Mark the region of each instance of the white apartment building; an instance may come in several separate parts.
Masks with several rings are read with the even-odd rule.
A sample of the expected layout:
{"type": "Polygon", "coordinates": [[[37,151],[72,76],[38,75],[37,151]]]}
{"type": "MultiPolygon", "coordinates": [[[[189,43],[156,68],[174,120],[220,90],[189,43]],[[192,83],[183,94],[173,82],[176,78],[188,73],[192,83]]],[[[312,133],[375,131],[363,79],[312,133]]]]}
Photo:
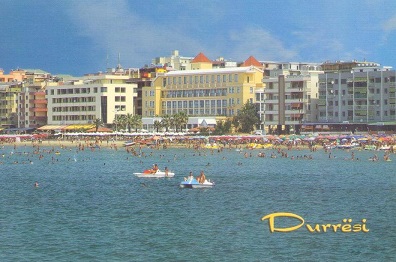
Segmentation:
{"type": "Polygon", "coordinates": [[[267,75],[263,79],[264,87],[255,91],[256,96],[255,98],[261,122],[261,129],[275,130],[276,129],[281,130],[284,128],[287,132],[296,125],[316,121],[318,117],[317,113],[318,91],[319,74],[323,72],[318,64],[286,63],[279,63],[278,66],[273,66],[271,70],[266,71],[267,75]]]}
{"type": "Polygon", "coordinates": [[[152,64],[158,66],[165,66],[169,68],[171,68],[175,70],[190,70],[191,68],[191,61],[195,58],[193,57],[184,57],[179,55],[179,51],[177,50],[173,50],[171,56],[169,57],[156,57],[156,58],[152,60],[152,64]]]}
{"type": "Polygon", "coordinates": [[[112,125],[116,114],[134,114],[134,99],[137,95],[137,85],[133,83],[126,83],[130,76],[119,75],[103,74],[99,73],[94,75],[88,75],[84,77],[55,85],[47,86],[46,91],[46,95],[48,102],[48,125],[55,125],[90,124],[96,119],[101,119],[104,124],[108,125],[112,125]]]}

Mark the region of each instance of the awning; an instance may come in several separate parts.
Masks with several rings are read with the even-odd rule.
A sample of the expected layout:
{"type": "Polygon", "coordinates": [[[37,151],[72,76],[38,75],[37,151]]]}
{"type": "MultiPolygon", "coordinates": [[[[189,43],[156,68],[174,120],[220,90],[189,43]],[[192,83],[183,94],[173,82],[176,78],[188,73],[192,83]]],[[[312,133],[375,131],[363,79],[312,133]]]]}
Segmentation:
{"type": "Polygon", "coordinates": [[[43,126],[36,129],[39,130],[44,130],[42,131],[49,130],[60,130],[64,128],[65,127],[67,126],[65,125],[60,125],[62,126],[56,125],[45,125],[47,126],[43,126]]]}
{"type": "Polygon", "coordinates": [[[99,132],[112,133],[113,131],[112,129],[104,127],[98,127],[97,131],[95,126],[94,128],[93,126],[93,128],[86,130],[86,132],[99,132]]]}
{"type": "Polygon", "coordinates": [[[91,124],[90,125],[84,124],[76,124],[74,125],[70,125],[63,128],[63,130],[85,130],[90,129],[96,126],[91,124]]]}

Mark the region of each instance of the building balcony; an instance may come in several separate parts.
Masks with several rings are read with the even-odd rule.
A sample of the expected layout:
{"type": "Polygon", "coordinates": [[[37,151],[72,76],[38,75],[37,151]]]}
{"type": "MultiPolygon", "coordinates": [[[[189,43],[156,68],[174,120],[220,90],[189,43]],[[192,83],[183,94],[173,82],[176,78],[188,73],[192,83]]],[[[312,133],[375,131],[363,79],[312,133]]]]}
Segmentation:
{"type": "Polygon", "coordinates": [[[285,123],[285,125],[296,125],[301,124],[301,121],[299,120],[286,120],[285,123]]]}
{"type": "Polygon", "coordinates": [[[40,108],[34,107],[36,108],[33,108],[32,112],[46,112],[49,110],[46,108],[40,108]]]}
{"type": "Polygon", "coordinates": [[[278,125],[278,120],[273,120],[269,121],[267,119],[264,123],[264,125],[278,125]]]}
{"type": "Polygon", "coordinates": [[[287,92],[302,93],[304,92],[304,88],[302,87],[286,87],[285,91],[287,92]]]}
{"type": "Polygon", "coordinates": [[[29,103],[36,104],[46,104],[48,103],[47,99],[29,99],[29,103]]]}
{"type": "Polygon", "coordinates": [[[266,94],[277,94],[278,93],[278,89],[274,89],[273,87],[273,89],[265,88],[264,90],[266,94]]]}
{"type": "Polygon", "coordinates": [[[42,122],[47,120],[47,116],[30,116],[29,119],[29,121],[37,121],[42,122]]]}
{"type": "Polygon", "coordinates": [[[285,103],[300,103],[304,102],[303,99],[304,98],[289,98],[291,99],[287,99],[286,98],[285,103]]]}
{"type": "Polygon", "coordinates": [[[38,91],[34,92],[29,92],[29,95],[37,96],[41,96],[45,97],[45,92],[41,91],[38,91]]]}
{"type": "Polygon", "coordinates": [[[297,115],[299,116],[303,114],[304,112],[304,110],[285,110],[285,115],[297,115]]]}

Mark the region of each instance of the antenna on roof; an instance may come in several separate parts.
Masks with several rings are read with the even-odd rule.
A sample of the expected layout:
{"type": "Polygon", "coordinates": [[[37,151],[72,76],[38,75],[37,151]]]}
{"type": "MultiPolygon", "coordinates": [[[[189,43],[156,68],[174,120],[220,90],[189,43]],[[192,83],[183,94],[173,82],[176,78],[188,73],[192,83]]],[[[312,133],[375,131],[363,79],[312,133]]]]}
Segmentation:
{"type": "Polygon", "coordinates": [[[108,68],[108,64],[109,56],[107,51],[106,56],[106,70],[108,68]]]}

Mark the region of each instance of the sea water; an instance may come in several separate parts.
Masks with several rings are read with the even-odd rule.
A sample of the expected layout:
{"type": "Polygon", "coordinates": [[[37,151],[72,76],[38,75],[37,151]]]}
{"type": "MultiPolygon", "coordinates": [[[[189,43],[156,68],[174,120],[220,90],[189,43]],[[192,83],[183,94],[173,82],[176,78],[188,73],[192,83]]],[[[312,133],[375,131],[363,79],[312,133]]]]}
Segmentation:
{"type": "MultiPolygon", "coordinates": [[[[191,149],[177,149],[155,150],[144,147],[142,156],[133,156],[121,148],[117,150],[107,148],[79,151],[74,148],[41,148],[44,152],[35,155],[31,146],[5,147],[0,150],[0,261],[287,261],[391,261],[396,259],[396,232],[395,228],[396,206],[396,156],[392,162],[382,161],[382,152],[355,151],[353,161],[351,151],[333,150],[330,154],[323,151],[311,152],[307,150],[287,151],[289,158],[282,158],[275,150],[261,150],[268,155],[264,158],[257,157],[258,150],[195,151],[191,149]],[[352,219],[351,225],[365,221],[368,232],[344,232],[331,230],[312,233],[304,226],[288,233],[270,232],[268,220],[260,220],[264,215],[285,212],[295,214],[303,218],[306,224],[345,224],[342,219],[352,219]],[[202,169],[208,178],[216,183],[215,187],[208,189],[180,189],[179,184],[191,170],[197,176],[202,169]],[[141,172],[156,163],[162,170],[166,166],[175,173],[175,178],[155,179],[145,179],[134,176],[133,172],[141,172]],[[375,163],[367,160],[377,153],[381,159],[375,163]],[[273,151],[277,158],[268,157],[273,151]],[[37,180],[39,187],[33,186],[37,180]]],[[[301,223],[295,219],[281,218],[276,221],[276,227],[288,227],[301,223]]]]}

